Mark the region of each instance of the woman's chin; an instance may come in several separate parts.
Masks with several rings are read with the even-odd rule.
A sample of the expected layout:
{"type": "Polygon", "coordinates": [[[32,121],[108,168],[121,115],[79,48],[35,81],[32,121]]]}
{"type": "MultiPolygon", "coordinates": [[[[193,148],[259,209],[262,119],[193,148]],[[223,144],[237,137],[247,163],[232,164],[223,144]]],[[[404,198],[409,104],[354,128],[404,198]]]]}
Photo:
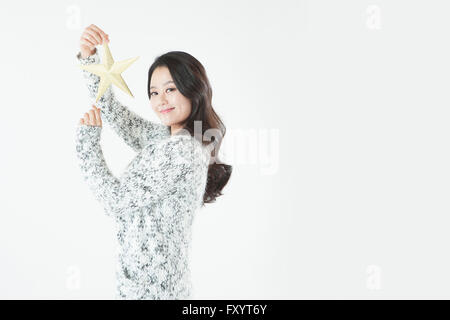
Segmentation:
{"type": "Polygon", "coordinates": [[[161,119],[162,124],[164,124],[166,126],[171,126],[172,124],[172,122],[166,121],[163,120],[165,119],[161,119]]]}

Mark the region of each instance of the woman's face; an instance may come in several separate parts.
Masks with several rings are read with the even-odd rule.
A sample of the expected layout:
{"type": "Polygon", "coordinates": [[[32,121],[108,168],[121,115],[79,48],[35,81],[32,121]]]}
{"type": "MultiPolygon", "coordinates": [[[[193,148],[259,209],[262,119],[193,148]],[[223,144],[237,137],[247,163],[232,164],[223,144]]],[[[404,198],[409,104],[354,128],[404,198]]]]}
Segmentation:
{"type": "Polygon", "coordinates": [[[180,123],[184,121],[191,113],[191,101],[182,95],[176,87],[169,70],[166,66],[160,66],[155,69],[151,77],[150,86],[150,103],[152,108],[165,126],[171,126],[171,130],[172,134],[181,127],[180,123]],[[166,109],[173,109],[167,112],[161,112],[166,109]]]}

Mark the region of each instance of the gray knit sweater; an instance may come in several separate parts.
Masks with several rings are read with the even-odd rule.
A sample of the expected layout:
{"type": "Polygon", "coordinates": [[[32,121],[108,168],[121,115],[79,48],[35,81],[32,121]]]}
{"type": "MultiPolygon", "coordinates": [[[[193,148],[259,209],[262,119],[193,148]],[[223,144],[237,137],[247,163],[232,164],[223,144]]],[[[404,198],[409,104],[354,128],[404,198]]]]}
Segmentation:
{"type": "MultiPolygon", "coordinates": [[[[137,154],[119,178],[115,177],[108,168],[101,149],[100,140],[102,127],[79,124],[76,129],[76,152],[83,179],[97,200],[103,205],[106,215],[114,219],[117,229],[118,251],[118,262],[116,268],[116,299],[192,299],[192,286],[190,277],[189,258],[192,225],[196,210],[201,207],[206,186],[208,165],[210,160],[210,155],[202,144],[189,135],[170,135],[170,127],[143,119],[117,101],[111,86],[96,105],[101,109],[102,118],[137,154]]],[[[90,96],[95,102],[100,77],[82,69],[83,76],[87,83],[90,96]]],[[[97,52],[84,60],[79,53],[77,58],[81,64],[99,63],[100,59],[97,52]]]]}

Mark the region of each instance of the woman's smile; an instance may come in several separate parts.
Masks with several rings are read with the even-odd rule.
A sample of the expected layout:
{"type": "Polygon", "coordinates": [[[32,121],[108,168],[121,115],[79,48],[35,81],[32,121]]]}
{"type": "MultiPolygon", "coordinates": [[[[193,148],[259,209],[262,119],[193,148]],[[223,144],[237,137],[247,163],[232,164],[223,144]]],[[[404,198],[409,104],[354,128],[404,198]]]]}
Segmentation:
{"type": "Polygon", "coordinates": [[[173,110],[175,108],[170,108],[162,110],[161,109],[161,113],[167,113],[173,110]]]}

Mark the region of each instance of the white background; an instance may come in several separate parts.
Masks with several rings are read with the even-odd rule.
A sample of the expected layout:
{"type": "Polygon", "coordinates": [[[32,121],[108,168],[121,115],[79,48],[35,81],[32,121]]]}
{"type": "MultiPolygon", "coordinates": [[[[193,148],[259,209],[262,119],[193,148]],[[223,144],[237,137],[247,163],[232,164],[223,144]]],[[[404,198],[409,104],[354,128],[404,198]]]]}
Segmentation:
{"type": "MultiPolygon", "coordinates": [[[[92,104],[75,57],[83,29],[93,22],[110,35],[110,48],[115,60],[140,57],[123,75],[135,99],[114,88],[119,100],[147,119],[159,121],[150,108],[146,89],[148,68],[158,55],[174,50],[187,51],[204,64],[213,89],[213,106],[228,128],[220,154],[223,162],[233,165],[233,174],[221,197],[198,212],[194,221],[191,268],[196,299],[428,298],[450,298],[448,242],[450,174],[449,169],[449,36],[448,1],[281,0],[277,1],[55,1],[4,1],[0,3],[0,70],[1,106],[0,129],[0,299],[111,299],[115,296],[115,227],[82,180],[75,156],[75,126],[92,104]]],[[[135,155],[105,123],[102,133],[103,153],[112,172],[118,177],[135,155]]]]}

